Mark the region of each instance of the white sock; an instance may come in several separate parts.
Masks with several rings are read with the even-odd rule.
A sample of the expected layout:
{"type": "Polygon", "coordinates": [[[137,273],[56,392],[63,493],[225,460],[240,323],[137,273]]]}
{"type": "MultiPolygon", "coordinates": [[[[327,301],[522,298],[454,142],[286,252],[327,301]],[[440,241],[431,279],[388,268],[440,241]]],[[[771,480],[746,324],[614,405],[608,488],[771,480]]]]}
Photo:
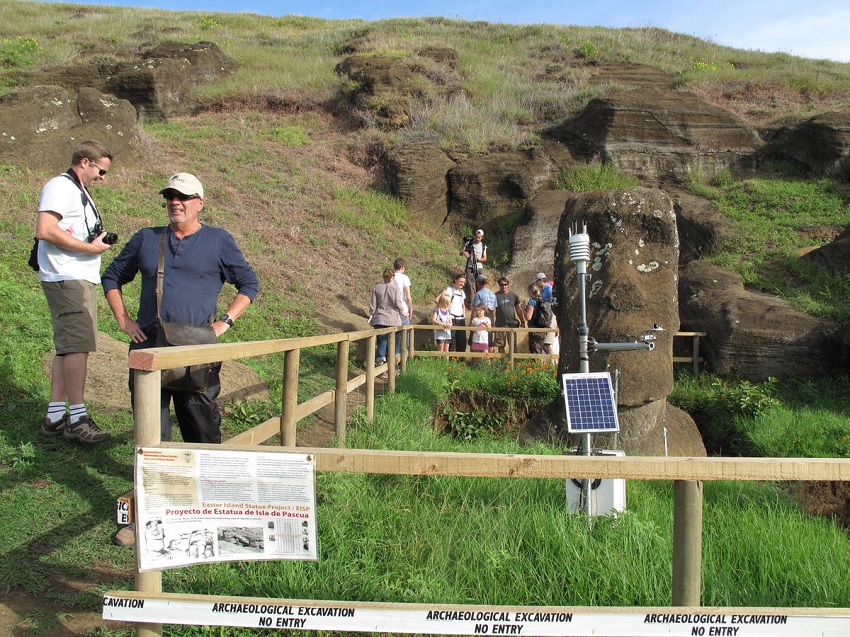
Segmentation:
{"type": "Polygon", "coordinates": [[[50,423],[54,424],[60,421],[65,415],[65,401],[61,402],[49,402],[46,416],[50,423]]]}
{"type": "Polygon", "coordinates": [[[73,424],[77,423],[81,417],[86,416],[87,414],[85,403],[74,405],[69,405],[70,419],[70,423],[73,424]]]}

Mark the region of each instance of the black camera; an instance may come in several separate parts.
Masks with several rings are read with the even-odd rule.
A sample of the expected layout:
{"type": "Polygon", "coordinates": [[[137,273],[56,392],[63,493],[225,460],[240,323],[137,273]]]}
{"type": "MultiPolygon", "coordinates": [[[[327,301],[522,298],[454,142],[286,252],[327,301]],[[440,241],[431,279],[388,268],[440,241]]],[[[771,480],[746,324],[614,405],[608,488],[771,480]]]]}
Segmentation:
{"type": "MultiPolygon", "coordinates": [[[[98,236],[104,232],[101,222],[99,220],[91,230],[88,237],[86,238],[86,242],[90,243],[94,241],[98,236]]],[[[103,239],[103,243],[109,245],[114,245],[118,240],[118,234],[113,232],[106,232],[106,233],[103,239]]]]}

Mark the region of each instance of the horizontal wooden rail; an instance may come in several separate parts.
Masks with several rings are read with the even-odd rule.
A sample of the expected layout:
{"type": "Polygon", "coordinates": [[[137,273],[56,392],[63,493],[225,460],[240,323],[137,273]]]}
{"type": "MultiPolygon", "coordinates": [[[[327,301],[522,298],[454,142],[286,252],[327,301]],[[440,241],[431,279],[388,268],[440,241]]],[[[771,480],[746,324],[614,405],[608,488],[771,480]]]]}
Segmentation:
{"type": "Polygon", "coordinates": [[[346,341],[350,342],[366,339],[373,336],[397,331],[395,327],[377,330],[372,329],[355,332],[272,340],[185,346],[165,347],[134,350],[129,353],[129,367],[133,369],[152,371],[176,367],[259,356],[275,353],[287,352],[346,341]]]}
{"type": "MultiPolygon", "coordinates": [[[[772,458],[633,457],[599,456],[497,454],[354,449],[335,449],[300,447],[296,450],[264,446],[254,448],[239,446],[240,450],[286,453],[314,454],[317,470],[328,472],[389,474],[396,475],[485,477],[498,478],[580,478],[711,481],[726,480],[749,481],[822,481],[850,481],[850,459],[799,458],[776,459],[772,458]]],[[[223,445],[189,445],[182,443],[163,443],[162,447],[219,450],[228,448],[228,441],[223,445]]]]}

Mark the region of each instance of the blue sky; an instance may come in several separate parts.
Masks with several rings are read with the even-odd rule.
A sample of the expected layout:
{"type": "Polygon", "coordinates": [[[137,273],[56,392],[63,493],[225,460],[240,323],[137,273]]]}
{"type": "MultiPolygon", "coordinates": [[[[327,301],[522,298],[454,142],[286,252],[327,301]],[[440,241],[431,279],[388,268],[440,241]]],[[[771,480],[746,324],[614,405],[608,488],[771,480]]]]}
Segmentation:
{"type": "Polygon", "coordinates": [[[77,4],[100,4],[217,12],[244,12],[275,16],[291,14],[331,19],[358,18],[371,21],[384,18],[429,16],[519,24],[543,23],[573,25],[594,25],[614,27],[660,27],[741,49],[752,49],[850,62],[850,1],[842,0],[642,0],[420,0],[413,2],[394,0],[350,0],[346,1],[310,0],[275,1],[271,0],[103,0],[88,1],[71,0],[77,4]]]}

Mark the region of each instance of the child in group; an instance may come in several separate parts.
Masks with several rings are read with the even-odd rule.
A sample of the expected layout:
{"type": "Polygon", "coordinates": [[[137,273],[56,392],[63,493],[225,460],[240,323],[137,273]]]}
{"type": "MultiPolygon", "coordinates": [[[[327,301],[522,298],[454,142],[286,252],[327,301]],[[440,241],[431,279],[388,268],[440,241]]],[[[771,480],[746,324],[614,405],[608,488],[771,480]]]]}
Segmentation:
{"type": "Polygon", "coordinates": [[[470,326],[477,328],[472,334],[471,345],[471,351],[476,352],[489,352],[489,335],[488,331],[492,326],[491,320],[487,315],[487,306],[483,303],[479,303],[473,309],[473,317],[470,326]]]}
{"type": "Polygon", "coordinates": [[[452,327],[452,318],[450,312],[451,297],[444,293],[439,297],[438,302],[432,313],[431,324],[442,326],[447,329],[434,330],[434,339],[438,351],[443,352],[448,352],[451,344],[452,336],[451,332],[448,328],[452,327]]]}

